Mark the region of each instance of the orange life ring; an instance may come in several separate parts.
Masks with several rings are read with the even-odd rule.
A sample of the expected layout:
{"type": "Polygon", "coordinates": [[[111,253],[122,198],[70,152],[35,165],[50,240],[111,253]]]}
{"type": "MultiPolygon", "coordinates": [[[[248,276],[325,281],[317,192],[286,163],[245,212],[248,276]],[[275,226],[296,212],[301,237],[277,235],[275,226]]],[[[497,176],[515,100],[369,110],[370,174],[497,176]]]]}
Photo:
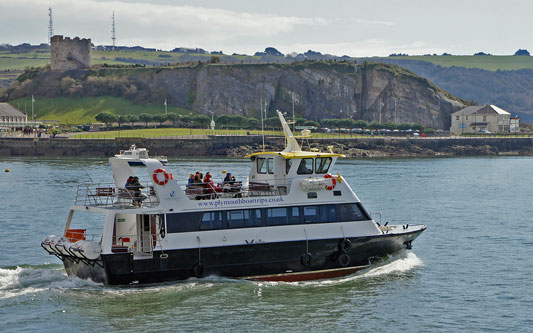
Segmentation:
{"type": "Polygon", "coordinates": [[[167,171],[165,169],[159,168],[153,172],[153,179],[154,183],[155,183],[162,186],[168,183],[169,179],[169,175],[167,171]],[[163,173],[164,177],[164,180],[159,180],[158,175],[159,173],[163,173]]]}
{"type": "Polygon", "coordinates": [[[331,179],[332,183],[332,185],[325,185],[325,189],[330,191],[334,189],[337,183],[335,178],[331,174],[327,174],[323,176],[325,177],[323,178],[327,179],[331,179]]]}

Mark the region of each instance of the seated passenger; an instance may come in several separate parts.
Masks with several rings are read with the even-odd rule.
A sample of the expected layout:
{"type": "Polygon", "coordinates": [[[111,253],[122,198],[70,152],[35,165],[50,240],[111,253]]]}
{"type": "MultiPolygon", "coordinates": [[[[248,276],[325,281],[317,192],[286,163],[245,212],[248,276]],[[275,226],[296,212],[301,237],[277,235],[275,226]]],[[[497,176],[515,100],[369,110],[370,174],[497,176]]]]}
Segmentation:
{"type": "Polygon", "coordinates": [[[235,177],[233,177],[231,173],[227,173],[223,181],[223,183],[230,183],[230,184],[234,182],[235,182],[235,177]]]}
{"type": "Polygon", "coordinates": [[[193,185],[195,181],[194,180],[194,175],[192,174],[190,174],[188,180],[188,184],[186,185],[193,185]]]}
{"type": "Polygon", "coordinates": [[[204,183],[207,183],[211,185],[214,185],[214,180],[213,182],[212,177],[210,173],[211,172],[207,172],[203,180],[204,183]]]}

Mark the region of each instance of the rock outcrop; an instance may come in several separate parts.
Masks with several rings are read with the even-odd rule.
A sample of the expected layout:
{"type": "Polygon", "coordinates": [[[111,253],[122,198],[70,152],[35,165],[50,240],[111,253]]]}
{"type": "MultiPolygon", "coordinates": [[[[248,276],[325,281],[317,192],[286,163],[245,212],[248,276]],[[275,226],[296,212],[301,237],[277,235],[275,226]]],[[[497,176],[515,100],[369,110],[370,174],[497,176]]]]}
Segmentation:
{"type": "MultiPolygon", "coordinates": [[[[205,113],[209,110],[217,114],[236,114],[259,118],[261,103],[267,103],[267,117],[274,116],[276,108],[291,114],[293,98],[296,115],[317,121],[328,118],[349,118],[386,123],[417,123],[437,129],[448,129],[450,125],[450,114],[463,107],[463,102],[438,88],[425,79],[395,65],[371,63],[356,65],[350,63],[305,62],[289,64],[229,65],[224,64],[198,65],[186,67],[118,69],[112,68],[103,68],[84,71],[73,71],[62,73],[63,77],[68,76],[76,79],[75,89],[63,90],[59,83],[62,78],[45,71],[25,76],[32,82],[19,84],[10,93],[11,99],[31,94],[44,97],[69,96],[88,96],[109,95],[126,97],[138,103],[162,103],[166,98],[169,104],[205,113]]],[[[24,74],[19,81],[26,79],[24,74]]]]}

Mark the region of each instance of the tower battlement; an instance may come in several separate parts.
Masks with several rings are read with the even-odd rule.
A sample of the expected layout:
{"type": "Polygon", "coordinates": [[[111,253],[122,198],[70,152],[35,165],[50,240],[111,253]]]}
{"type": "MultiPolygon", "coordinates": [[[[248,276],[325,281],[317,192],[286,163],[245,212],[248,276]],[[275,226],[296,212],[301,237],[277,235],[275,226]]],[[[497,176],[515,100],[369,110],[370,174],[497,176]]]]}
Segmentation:
{"type": "Polygon", "coordinates": [[[64,37],[61,35],[56,35],[51,38],[51,44],[50,48],[51,52],[51,70],[59,70],[82,69],[87,68],[91,66],[90,56],[91,48],[91,39],[85,38],[80,39],[79,37],[72,38],[68,37],[64,37]]]}

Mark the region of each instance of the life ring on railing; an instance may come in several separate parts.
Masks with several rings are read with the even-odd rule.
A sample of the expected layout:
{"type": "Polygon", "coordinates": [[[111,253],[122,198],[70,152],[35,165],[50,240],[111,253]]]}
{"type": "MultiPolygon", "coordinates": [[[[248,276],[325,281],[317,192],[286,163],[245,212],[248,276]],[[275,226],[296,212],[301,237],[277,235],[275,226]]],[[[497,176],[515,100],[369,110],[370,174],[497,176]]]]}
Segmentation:
{"type": "Polygon", "coordinates": [[[336,185],[337,181],[336,180],[332,175],[328,173],[329,174],[324,175],[324,178],[327,179],[331,179],[331,185],[327,185],[327,183],[326,182],[325,189],[330,191],[334,189],[336,185]]]}
{"type": "Polygon", "coordinates": [[[169,175],[167,171],[165,169],[159,168],[153,172],[153,182],[157,184],[163,186],[168,183],[169,179],[169,175]],[[164,175],[164,179],[162,180],[160,180],[158,176],[160,174],[158,173],[162,173],[164,175]]]}

